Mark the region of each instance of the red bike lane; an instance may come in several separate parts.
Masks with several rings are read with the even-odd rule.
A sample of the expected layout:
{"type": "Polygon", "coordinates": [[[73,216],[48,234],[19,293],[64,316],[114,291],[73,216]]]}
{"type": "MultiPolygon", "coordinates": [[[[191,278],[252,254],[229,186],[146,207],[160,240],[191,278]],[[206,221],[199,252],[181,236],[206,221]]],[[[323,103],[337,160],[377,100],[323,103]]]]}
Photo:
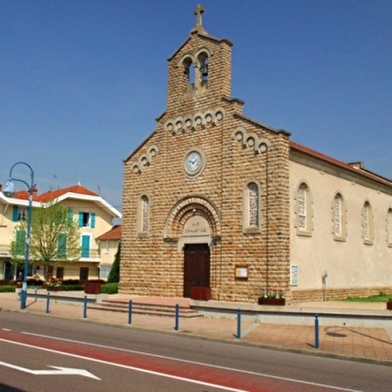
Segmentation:
{"type": "Polygon", "coordinates": [[[138,371],[148,372],[157,375],[202,384],[233,391],[266,392],[311,392],[344,391],[345,389],[330,387],[313,383],[309,383],[249,372],[236,369],[231,369],[166,357],[101,346],[78,342],[22,333],[8,330],[0,330],[0,340],[1,340],[42,350],[47,350],[59,354],[72,356],[113,366],[118,366],[138,371]]]}

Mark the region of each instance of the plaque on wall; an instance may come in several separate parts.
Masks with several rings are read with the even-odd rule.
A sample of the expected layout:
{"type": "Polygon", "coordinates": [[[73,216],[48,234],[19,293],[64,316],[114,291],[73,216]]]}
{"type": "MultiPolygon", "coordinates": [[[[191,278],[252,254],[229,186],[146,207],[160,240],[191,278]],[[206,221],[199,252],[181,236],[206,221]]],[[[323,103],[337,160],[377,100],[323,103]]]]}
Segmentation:
{"type": "Polygon", "coordinates": [[[235,268],[235,278],[238,279],[248,279],[248,266],[240,265],[236,265],[235,268]]]}

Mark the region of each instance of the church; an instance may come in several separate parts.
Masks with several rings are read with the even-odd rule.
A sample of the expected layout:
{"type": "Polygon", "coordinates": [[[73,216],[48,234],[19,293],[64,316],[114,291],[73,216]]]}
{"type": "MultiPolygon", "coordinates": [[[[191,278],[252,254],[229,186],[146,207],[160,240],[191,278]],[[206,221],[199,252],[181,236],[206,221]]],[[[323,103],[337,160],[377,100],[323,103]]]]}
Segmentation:
{"type": "Polygon", "coordinates": [[[284,295],[288,303],[392,292],[392,181],[365,169],[363,162],[346,163],[294,142],[289,132],[268,126],[243,114],[244,101],[231,96],[231,60],[232,42],[212,36],[203,27],[203,7],[199,5],[195,11],[196,22],[187,39],[168,60],[168,82],[167,107],[157,120],[154,132],[124,160],[122,244],[119,292],[123,294],[190,297],[194,299],[256,303],[260,295],[284,295]]]}

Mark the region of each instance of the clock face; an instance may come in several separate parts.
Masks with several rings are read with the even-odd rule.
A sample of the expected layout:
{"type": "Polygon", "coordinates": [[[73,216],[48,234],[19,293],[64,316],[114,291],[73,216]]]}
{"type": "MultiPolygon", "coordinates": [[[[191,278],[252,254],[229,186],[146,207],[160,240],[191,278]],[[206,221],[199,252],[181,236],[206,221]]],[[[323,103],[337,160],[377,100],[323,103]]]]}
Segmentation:
{"type": "Polygon", "coordinates": [[[197,152],[193,151],[195,152],[191,152],[187,157],[186,162],[186,168],[187,168],[189,172],[194,173],[198,171],[200,169],[201,165],[201,155],[197,152]]]}
{"type": "Polygon", "coordinates": [[[196,147],[193,147],[186,152],[183,159],[183,168],[185,175],[191,178],[195,178],[199,176],[203,171],[206,164],[206,159],[204,151],[200,148],[196,147]]]}

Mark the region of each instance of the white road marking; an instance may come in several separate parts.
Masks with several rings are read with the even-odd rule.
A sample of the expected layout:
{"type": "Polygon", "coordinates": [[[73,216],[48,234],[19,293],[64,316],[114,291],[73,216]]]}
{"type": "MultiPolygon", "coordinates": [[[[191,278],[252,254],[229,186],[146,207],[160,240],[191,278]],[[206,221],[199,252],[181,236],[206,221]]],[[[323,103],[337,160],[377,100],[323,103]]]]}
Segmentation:
{"type": "Polygon", "coordinates": [[[359,390],[340,387],[323,384],[278,376],[277,376],[238,369],[215,365],[208,364],[204,363],[171,357],[131,350],[91,343],[70,339],[61,338],[45,335],[26,332],[22,332],[23,334],[45,338],[55,340],[79,344],[89,345],[90,346],[108,349],[113,349],[125,352],[141,355],[164,359],[186,363],[198,365],[207,367],[235,372],[263,377],[267,378],[274,379],[291,382],[295,383],[332,389],[337,391],[350,392],[362,392],[359,390]]]}
{"type": "MultiPolygon", "coordinates": [[[[78,355],[74,354],[66,353],[59,351],[40,347],[23,343],[8,340],[0,338],[0,342],[1,341],[11,344],[15,344],[21,346],[62,355],[81,359],[121,368],[140,372],[168,378],[180,381],[182,381],[214,388],[232,392],[249,392],[242,389],[237,389],[223,386],[219,385],[195,380],[182,377],[175,376],[164,373],[142,369],[136,367],[124,365],[107,361],[100,360],[88,357],[78,355]]],[[[2,363],[0,361],[0,366],[2,363]]]]}
{"type": "Polygon", "coordinates": [[[100,379],[91,373],[83,369],[68,368],[64,367],[48,366],[56,370],[36,370],[30,369],[0,361],[0,366],[4,366],[9,368],[23,372],[34,375],[77,375],[95,379],[100,380],[100,379]]]}

